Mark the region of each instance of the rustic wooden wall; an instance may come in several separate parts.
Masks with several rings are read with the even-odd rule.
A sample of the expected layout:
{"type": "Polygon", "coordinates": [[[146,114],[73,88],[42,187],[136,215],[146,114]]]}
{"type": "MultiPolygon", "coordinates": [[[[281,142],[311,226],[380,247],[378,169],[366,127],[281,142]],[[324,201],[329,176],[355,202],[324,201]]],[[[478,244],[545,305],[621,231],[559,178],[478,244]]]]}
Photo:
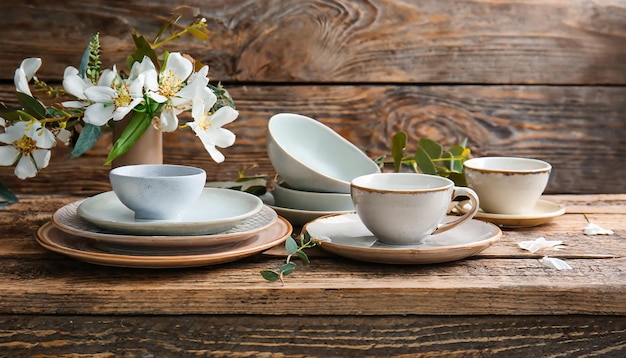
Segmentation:
{"type": "MultiPolygon", "coordinates": [[[[211,65],[210,79],[224,82],[236,100],[241,118],[229,127],[239,136],[236,145],[224,151],[228,161],[219,165],[214,164],[191,133],[166,134],[165,161],[197,165],[208,169],[210,178],[223,180],[233,178],[237,170],[254,163],[259,164],[258,172],[272,172],[265,150],[265,125],[271,115],[280,112],[297,112],[317,118],[365,150],[372,158],[389,152],[389,138],[397,129],[409,132],[411,145],[424,136],[451,145],[467,136],[474,156],[497,155],[527,156],[547,160],[555,166],[548,193],[626,193],[626,0],[443,1],[345,0],[198,0],[185,3],[200,8],[201,15],[207,18],[212,35],[207,43],[188,38],[173,44],[169,49],[185,51],[211,65]]],[[[3,34],[0,38],[0,100],[14,105],[13,72],[23,58],[38,56],[45,62],[37,76],[50,83],[59,82],[66,65],[76,65],[91,33],[100,31],[105,66],[121,65],[133,46],[129,33],[133,29],[150,36],[174,8],[175,2],[160,0],[119,0],[75,1],[25,0],[0,2],[3,34]]],[[[88,194],[108,189],[107,168],[102,166],[111,139],[106,135],[92,152],[79,160],[67,161],[67,151],[54,151],[53,163],[36,178],[25,182],[13,178],[11,168],[0,168],[0,180],[19,193],[71,192],[88,194]]]]}

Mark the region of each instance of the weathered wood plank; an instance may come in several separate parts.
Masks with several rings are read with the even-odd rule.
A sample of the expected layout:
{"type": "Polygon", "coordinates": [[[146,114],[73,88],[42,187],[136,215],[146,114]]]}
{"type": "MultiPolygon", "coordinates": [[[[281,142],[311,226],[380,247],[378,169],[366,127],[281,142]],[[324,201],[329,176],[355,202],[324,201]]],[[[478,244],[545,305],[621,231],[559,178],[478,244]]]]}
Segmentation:
{"type": "MultiPolygon", "coordinates": [[[[409,152],[414,151],[419,138],[428,137],[449,146],[467,137],[474,156],[499,155],[525,156],[548,160],[554,167],[547,193],[626,193],[626,166],[622,165],[626,149],[626,119],[626,87],[494,86],[308,86],[232,86],[228,88],[236,101],[241,118],[228,127],[238,135],[237,144],[224,150],[227,160],[222,164],[214,164],[199,142],[189,130],[166,134],[165,162],[200,166],[208,170],[209,180],[227,180],[235,178],[238,170],[258,163],[258,173],[274,173],[266,153],[266,124],[271,115],[280,112],[302,113],[318,119],[364,150],[373,158],[390,153],[390,139],[397,130],[405,130],[409,135],[409,152]]],[[[19,193],[53,193],[57,192],[92,193],[108,190],[107,168],[101,165],[110,147],[110,139],[104,137],[95,149],[77,160],[67,161],[69,151],[53,153],[52,164],[35,179],[24,182],[13,177],[11,168],[0,168],[0,179],[19,193]]],[[[0,86],[0,99],[15,105],[12,85],[0,86]]]]}
{"type": "Polygon", "coordinates": [[[561,314],[626,315],[624,292],[624,259],[567,260],[576,270],[556,273],[533,260],[468,260],[448,264],[404,267],[397,266],[365,265],[334,258],[317,260],[310,268],[298,271],[289,277],[285,287],[264,282],[258,272],[263,269],[280,265],[279,260],[258,262],[247,260],[236,263],[199,269],[173,270],[135,270],[98,267],[70,260],[29,260],[28,264],[15,260],[3,260],[1,280],[7,283],[0,294],[0,314],[129,314],[169,315],[190,314],[244,314],[295,315],[304,313],[314,315],[409,315],[413,314],[436,315],[557,315],[561,314]],[[389,279],[390,273],[403,279],[389,279]],[[386,302],[373,306],[372,302],[386,302]]]}
{"type": "MultiPolygon", "coordinates": [[[[615,235],[589,237],[581,234],[586,221],[582,214],[566,214],[541,228],[505,231],[501,240],[482,253],[466,260],[436,265],[399,266],[366,264],[329,255],[314,255],[311,265],[301,266],[289,278],[286,286],[265,282],[259,275],[260,270],[279,267],[284,261],[284,255],[259,255],[233,263],[214,266],[173,270],[126,269],[87,264],[44,250],[35,243],[34,234],[38,227],[49,220],[54,210],[80,197],[54,196],[23,196],[21,202],[0,211],[0,238],[3,244],[0,253],[0,313],[9,314],[220,314],[301,314],[303,306],[310,315],[340,314],[371,315],[406,314],[462,315],[471,314],[575,314],[626,315],[626,275],[624,271],[626,256],[626,222],[622,218],[623,214],[589,214],[590,219],[615,231],[615,235]],[[535,255],[517,248],[518,241],[534,239],[543,235],[549,240],[563,240],[567,248],[560,251],[550,250],[535,255]],[[537,259],[545,254],[566,260],[575,270],[559,271],[542,266],[537,259]],[[384,305],[371,305],[372,300],[388,302],[384,305]],[[69,291],[73,300],[66,299],[69,291]]],[[[616,206],[623,194],[599,198],[600,205],[616,206]]],[[[566,196],[563,202],[582,201],[592,202],[597,196],[576,197],[566,196]]]]}
{"type": "Polygon", "coordinates": [[[626,321],[623,317],[607,316],[555,316],[547,317],[525,316],[499,317],[473,316],[403,316],[360,317],[348,316],[307,316],[303,306],[304,316],[273,317],[269,319],[263,316],[200,316],[196,315],[176,316],[58,316],[0,315],[0,356],[62,356],[74,354],[94,357],[121,356],[129,357],[174,356],[248,357],[252,356],[309,357],[384,356],[473,357],[504,356],[537,357],[578,355],[583,356],[621,357],[626,354],[626,321]]]}
{"type": "MultiPolygon", "coordinates": [[[[202,16],[207,18],[212,35],[208,42],[185,39],[170,48],[188,52],[212,67],[212,78],[225,81],[262,82],[373,82],[531,84],[626,84],[626,49],[624,45],[626,6],[623,1],[605,0],[496,1],[397,1],[393,0],[359,1],[334,0],[326,1],[221,0],[196,2],[202,16]]],[[[78,65],[83,49],[92,33],[100,31],[105,67],[116,63],[121,68],[132,47],[130,33],[133,28],[150,37],[178,4],[166,0],[137,1],[101,0],[88,2],[69,0],[64,2],[0,2],[4,31],[0,41],[0,79],[12,79],[14,70],[25,57],[42,57],[45,62],[39,76],[45,80],[59,79],[67,65],[78,65]]]]}

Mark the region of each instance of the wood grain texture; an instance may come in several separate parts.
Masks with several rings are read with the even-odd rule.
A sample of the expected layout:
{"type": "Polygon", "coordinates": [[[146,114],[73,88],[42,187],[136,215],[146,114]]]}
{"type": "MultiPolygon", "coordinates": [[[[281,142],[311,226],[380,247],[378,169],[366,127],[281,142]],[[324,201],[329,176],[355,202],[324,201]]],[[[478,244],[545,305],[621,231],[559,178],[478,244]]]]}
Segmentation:
{"type": "MultiPolygon", "coordinates": [[[[170,47],[174,50],[184,50],[212,66],[212,78],[224,81],[257,82],[461,83],[496,84],[626,84],[625,2],[612,0],[486,1],[408,1],[386,0],[368,1],[322,0],[303,1],[297,0],[188,1],[186,5],[197,6],[208,22],[212,35],[207,43],[186,38],[170,47]]],[[[100,32],[105,66],[121,65],[133,47],[130,33],[133,28],[150,37],[178,4],[162,0],[111,0],[50,2],[46,0],[32,0],[18,2],[2,1],[0,5],[5,31],[0,39],[0,79],[12,79],[14,70],[25,57],[43,57],[44,64],[39,76],[46,81],[59,80],[66,65],[77,65],[91,33],[100,32]]]]}
{"type": "Polygon", "coordinates": [[[48,251],[35,244],[34,233],[58,208],[83,197],[60,195],[25,195],[20,202],[0,211],[0,357],[61,356],[200,356],[247,357],[251,356],[302,357],[368,356],[585,356],[622,357],[626,351],[626,219],[626,195],[553,195],[545,198],[577,210],[540,227],[505,231],[501,240],[485,251],[467,260],[435,265],[400,266],[368,264],[311,251],[311,265],[300,265],[284,286],[263,281],[258,271],[279,266],[284,262],[284,253],[261,254],[233,263],[207,267],[157,270],[114,268],[83,263],[48,251]],[[566,249],[533,254],[517,249],[517,242],[540,236],[550,240],[564,240],[566,249]],[[568,261],[575,270],[559,271],[541,266],[538,260],[544,253],[568,261]],[[611,236],[584,236],[582,230],[589,220],[616,231],[611,236]]]}
{"type": "Polygon", "coordinates": [[[54,211],[79,197],[58,196],[25,196],[20,203],[0,211],[0,241],[0,314],[121,315],[155,314],[170,315],[197,314],[344,315],[556,315],[577,314],[626,316],[626,244],[624,240],[626,229],[624,195],[579,197],[589,203],[623,210],[618,214],[589,214],[587,220],[582,214],[566,214],[541,227],[528,229],[505,231],[501,240],[486,250],[466,260],[442,264],[401,266],[365,264],[331,255],[312,254],[312,265],[300,265],[285,286],[265,282],[259,274],[260,270],[280,267],[286,255],[258,255],[233,263],[197,268],[162,270],[115,268],[84,263],[44,250],[34,240],[35,231],[48,220],[54,211]],[[539,238],[564,241],[566,250],[551,250],[534,254],[518,249],[517,242],[539,238]],[[542,266],[537,259],[545,255],[565,259],[575,270],[559,271],[542,266]],[[588,219],[613,230],[616,235],[588,237],[581,233],[588,219]]]}
{"type": "Polygon", "coordinates": [[[371,317],[337,316],[309,316],[304,312],[303,316],[266,317],[262,316],[204,316],[198,315],[176,316],[46,316],[0,315],[0,357],[62,356],[71,354],[95,357],[121,356],[128,357],[172,356],[181,357],[376,357],[419,356],[434,357],[485,357],[490,356],[538,357],[586,356],[621,357],[626,354],[626,320],[622,317],[600,316],[553,316],[549,317],[527,316],[501,317],[475,316],[389,316],[371,317]]]}
{"type": "MultiPolygon", "coordinates": [[[[371,158],[390,153],[390,140],[395,131],[404,130],[410,135],[406,154],[414,153],[419,138],[432,138],[448,147],[466,138],[474,156],[501,155],[532,157],[549,161],[554,167],[547,193],[626,193],[626,166],[622,165],[626,151],[626,121],[623,116],[626,111],[626,87],[520,86],[333,86],[319,85],[292,86],[249,85],[228,87],[240,112],[240,118],[228,127],[239,137],[234,146],[223,150],[227,158],[226,162],[218,165],[212,161],[197,138],[188,130],[165,134],[165,162],[195,165],[207,169],[209,180],[230,180],[236,178],[238,170],[255,165],[260,166],[253,173],[274,173],[266,151],[267,122],[273,114],[281,112],[301,113],[316,118],[365,151],[371,158]]],[[[110,137],[104,136],[97,146],[84,157],[70,161],[68,149],[55,148],[51,165],[32,180],[22,181],[12,176],[12,168],[0,168],[0,180],[18,193],[53,193],[57,192],[92,193],[108,190],[108,167],[101,166],[111,145],[110,137]]],[[[15,105],[12,86],[1,86],[0,97],[10,105],[15,105]]]]}

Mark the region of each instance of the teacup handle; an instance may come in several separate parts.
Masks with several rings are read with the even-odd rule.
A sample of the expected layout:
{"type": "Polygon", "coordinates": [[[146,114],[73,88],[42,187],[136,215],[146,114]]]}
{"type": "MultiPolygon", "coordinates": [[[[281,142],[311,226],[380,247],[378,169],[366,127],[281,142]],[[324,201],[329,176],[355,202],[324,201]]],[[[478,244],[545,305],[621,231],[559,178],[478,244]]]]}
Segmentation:
{"type": "Polygon", "coordinates": [[[479,208],[479,200],[477,195],[472,189],[465,187],[454,187],[453,199],[459,196],[468,196],[471,204],[471,210],[470,210],[456,220],[444,224],[440,224],[436,230],[434,231],[432,235],[435,235],[449,230],[473,218],[477,212],[479,208]]]}

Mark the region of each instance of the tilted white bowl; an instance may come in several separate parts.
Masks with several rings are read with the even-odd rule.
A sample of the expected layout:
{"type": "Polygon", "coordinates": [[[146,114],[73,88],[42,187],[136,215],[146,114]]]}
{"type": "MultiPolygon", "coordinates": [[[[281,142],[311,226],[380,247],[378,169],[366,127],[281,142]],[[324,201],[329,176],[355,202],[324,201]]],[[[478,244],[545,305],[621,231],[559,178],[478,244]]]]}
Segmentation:
{"type": "Polygon", "coordinates": [[[350,193],[350,180],[362,175],[380,172],[379,166],[361,150],[327,126],[314,119],[302,115],[286,113],[280,113],[271,117],[268,124],[267,144],[268,154],[271,161],[278,174],[294,189],[318,192],[350,193]]]}

